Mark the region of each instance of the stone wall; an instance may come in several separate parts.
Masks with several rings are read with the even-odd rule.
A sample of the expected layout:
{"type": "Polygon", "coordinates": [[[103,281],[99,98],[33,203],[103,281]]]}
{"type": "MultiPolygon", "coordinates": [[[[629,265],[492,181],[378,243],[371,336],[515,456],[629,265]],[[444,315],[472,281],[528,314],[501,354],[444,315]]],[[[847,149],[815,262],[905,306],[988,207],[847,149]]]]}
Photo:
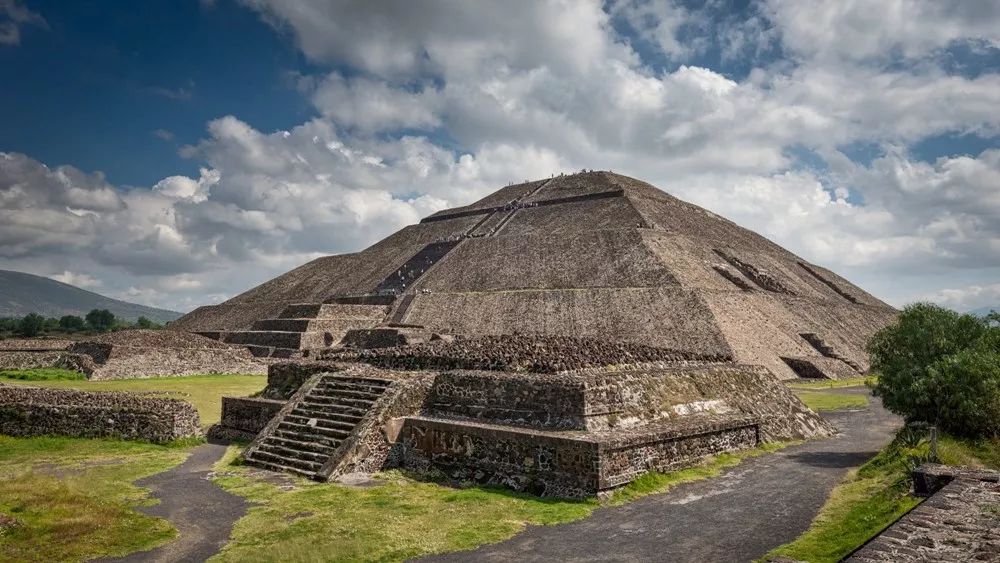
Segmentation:
{"type": "Polygon", "coordinates": [[[928,499],[843,560],[849,563],[923,561],[962,563],[976,561],[1000,561],[1000,472],[933,465],[925,465],[914,472],[916,493],[932,494],[928,499]]]}
{"type": "Polygon", "coordinates": [[[0,434],[15,436],[37,436],[46,435],[80,437],[106,437],[135,440],[145,440],[159,443],[201,435],[198,412],[189,403],[174,399],[148,397],[126,392],[89,392],[16,386],[0,386],[0,434]]]}
{"type": "Polygon", "coordinates": [[[253,440],[256,436],[281,409],[287,401],[262,398],[222,397],[222,413],[220,422],[209,429],[209,437],[215,439],[248,441],[253,440]]]}
{"type": "Polygon", "coordinates": [[[400,436],[403,446],[402,466],[415,471],[439,470],[455,481],[497,485],[545,496],[580,498],[605,493],[647,472],[672,470],[693,464],[707,455],[753,447],[758,443],[757,426],[753,420],[744,417],[690,420],[684,425],[652,426],[628,433],[555,432],[422,417],[409,417],[400,436]]]}
{"type": "Polygon", "coordinates": [[[61,368],[86,373],[93,368],[94,363],[89,356],[82,354],[75,354],[62,351],[44,351],[9,350],[0,352],[0,370],[13,370],[43,368],[61,368]]]}
{"type": "Polygon", "coordinates": [[[543,373],[556,373],[573,370],[614,365],[626,365],[653,362],[715,362],[731,360],[730,354],[684,352],[626,342],[616,342],[603,339],[563,336],[502,334],[504,335],[458,336],[453,340],[442,340],[409,346],[364,350],[358,353],[331,352],[328,359],[357,360],[381,367],[398,369],[441,370],[461,369],[543,373]]]}
{"type": "Polygon", "coordinates": [[[721,415],[741,413],[761,419],[762,437],[766,441],[832,436],[833,428],[810,410],[765,368],[732,364],[688,365],[669,363],[654,363],[641,366],[597,369],[550,375],[477,371],[444,372],[437,376],[428,404],[427,415],[466,418],[489,423],[505,424],[543,429],[576,429],[599,430],[628,428],[703,412],[721,415]]]}

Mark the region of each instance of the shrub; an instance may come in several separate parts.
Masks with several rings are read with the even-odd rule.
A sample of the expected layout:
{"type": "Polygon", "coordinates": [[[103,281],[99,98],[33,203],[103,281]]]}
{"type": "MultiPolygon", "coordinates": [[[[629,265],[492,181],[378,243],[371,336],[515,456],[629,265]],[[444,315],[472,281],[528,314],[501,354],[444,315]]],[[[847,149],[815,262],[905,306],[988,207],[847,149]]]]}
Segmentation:
{"type": "Polygon", "coordinates": [[[59,326],[63,331],[70,332],[83,331],[86,327],[85,321],[81,317],[73,315],[67,315],[59,318],[59,326]]]}
{"type": "Polygon", "coordinates": [[[905,307],[897,323],[876,333],[868,345],[872,368],[880,376],[873,393],[881,398],[887,409],[902,416],[909,422],[924,422],[937,425],[949,433],[966,436],[1000,435],[1000,328],[993,327],[987,319],[957,313],[934,305],[921,303],[905,307]]]}
{"type": "Polygon", "coordinates": [[[45,325],[45,318],[40,315],[32,313],[22,318],[18,325],[18,333],[23,336],[28,337],[33,337],[41,333],[45,325]]]}
{"type": "Polygon", "coordinates": [[[86,316],[86,322],[93,330],[103,332],[109,330],[115,322],[114,314],[105,309],[100,310],[94,309],[89,312],[86,316]]]}

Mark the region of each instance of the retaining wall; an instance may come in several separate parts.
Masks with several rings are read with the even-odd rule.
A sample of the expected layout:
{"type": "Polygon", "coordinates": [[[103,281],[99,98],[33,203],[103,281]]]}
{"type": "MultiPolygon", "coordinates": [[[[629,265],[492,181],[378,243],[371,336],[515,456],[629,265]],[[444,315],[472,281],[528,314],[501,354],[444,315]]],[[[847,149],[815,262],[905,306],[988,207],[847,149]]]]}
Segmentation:
{"type": "Polygon", "coordinates": [[[149,397],[123,392],[90,392],[15,386],[0,386],[0,434],[15,436],[37,436],[46,435],[80,437],[105,437],[156,442],[167,442],[181,438],[200,436],[199,415],[189,403],[175,399],[149,397]]]}

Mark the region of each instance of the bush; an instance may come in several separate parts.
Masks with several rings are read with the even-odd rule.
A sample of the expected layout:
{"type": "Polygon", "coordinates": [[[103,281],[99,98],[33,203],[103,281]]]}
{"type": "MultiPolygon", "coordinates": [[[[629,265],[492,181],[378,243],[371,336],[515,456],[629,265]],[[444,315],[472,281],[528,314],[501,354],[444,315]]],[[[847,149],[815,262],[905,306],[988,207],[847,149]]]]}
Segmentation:
{"type": "Polygon", "coordinates": [[[115,324],[115,315],[106,309],[101,310],[95,309],[89,312],[86,316],[86,322],[94,331],[104,332],[110,329],[115,324]]]}
{"type": "Polygon", "coordinates": [[[59,318],[59,326],[63,331],[70,332],[75,332],[84,330],[86,327],[85,321],[81,317],[73,315],[67,315],[59,318]]]}
{"type": "Polygon", "coordinates": [[[30,337],[36,336],[41,333],[45,326],[45,318],[40,315],[32,313],[22,318],[18,325],[18,332],[21,336],[30,337]]]}
{"type": "Polygon", "coordinates": [[[912,422],[924,422],[935,425],[952,434],[964,436],[1000,435],[1000,328],[991,325],[989,320],[970,315],[963,315],[934,305],[921,303],[906,307],[897,323],[876,333],[868,345],[872,368],[880,376],[873,393],[881,398],[886,408],[912,422]]]}

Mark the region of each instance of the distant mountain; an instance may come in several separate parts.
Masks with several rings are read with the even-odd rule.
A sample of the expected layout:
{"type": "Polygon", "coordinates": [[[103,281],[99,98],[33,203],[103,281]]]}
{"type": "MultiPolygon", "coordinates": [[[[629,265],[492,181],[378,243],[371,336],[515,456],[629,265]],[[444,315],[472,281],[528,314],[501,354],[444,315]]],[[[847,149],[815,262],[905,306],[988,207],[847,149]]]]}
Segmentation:
{"type": "Polygon", "coordinates": [[[44,277],[20,272],[0,270],[0,317],[21,317],[30,313],[37,313],[47,317],[60,317],[66,315],[77,315],[82,317],[94,309],[107,309],[117,317],[133,322],[141,315],[160,324],[180,317],[181,313],[131,303],[110,298],[67,284],[44,277]]]}
{"type": "Polygon", "coordinates": [[[1000,305],[996,305],[994,306],[989,306],[983,307],[969,311],[971,314],[978,315],[982,316],[988,314],[992,311],[1000,312],[1000,305]]]}

